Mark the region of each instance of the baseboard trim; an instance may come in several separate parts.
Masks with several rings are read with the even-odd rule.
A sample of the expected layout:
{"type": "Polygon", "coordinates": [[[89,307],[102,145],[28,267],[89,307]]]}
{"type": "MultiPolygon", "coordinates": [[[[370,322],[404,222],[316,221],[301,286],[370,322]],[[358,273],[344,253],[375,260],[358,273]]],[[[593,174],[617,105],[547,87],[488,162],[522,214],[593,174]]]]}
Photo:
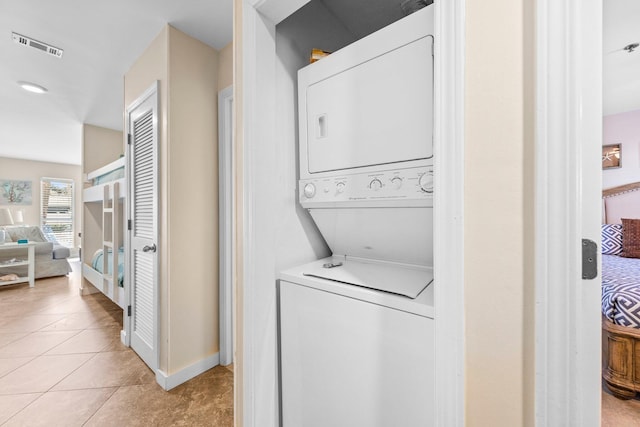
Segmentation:
{"type": "Polygon", "coordinates": [[[171,375],[168,375],[159,369],[156,372],[156,381],[166,391],[170,390],[204,372],[218,365],[220,360],[220,353],[216,353],[191,365],[171,375]]]}

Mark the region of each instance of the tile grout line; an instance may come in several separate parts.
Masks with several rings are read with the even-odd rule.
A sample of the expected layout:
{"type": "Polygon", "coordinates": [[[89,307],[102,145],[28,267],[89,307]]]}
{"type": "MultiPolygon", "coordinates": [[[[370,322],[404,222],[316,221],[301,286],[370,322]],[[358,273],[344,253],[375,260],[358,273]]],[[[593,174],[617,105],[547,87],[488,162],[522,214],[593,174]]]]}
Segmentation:
{"type": "MultiPolygon", "coordinates": [[[[42,392],[38,397],[21,409],[13,414],[13,415],[3,422],[1,425],[5,425],[15,417],[23,411],[33,404],[43,396],[47,393],[46,392],[42,392]]],[[[36,394],[34,393],[23,393],[26,394],[36,394]]]]}
{"type": "MultiPolygon", "coordinates": [[[[57,382],[50,387],[46,392],[50,392],[56,386],[67,378],[74,373],[83,366],[96,357],[98,353],[94,353],[92,357],[88,358],[88,359],[66,375],[57,382]]],[[[88,354],[86,353],[73,353],[69,355],[82,354],[88,354]]],[[[56,355],[59,356],[70,356],[68,355],[56,355]]]]}
{"type": "MultiPolygon", "coordinates": [[[[18,369],[24,366],[37,358],[38,356],[30,357],[32,356],[28,356],[24,358],[30,359],[15,367],[9,371],[1,375],[0,374],[0,379],[8,375],[18,369]]],[[[14,358],[11,359],[18,359],[18,357],[14,358]]]]}
{"type": "Polygon", "coordinates": [[[102,404],[89,416],[85,422],[83,422],[82,426],[86,425],[105,405],[120,389],[123,386],[119,386],[114,388],[114,390],[108,398],[104,400],[102,404]]]}

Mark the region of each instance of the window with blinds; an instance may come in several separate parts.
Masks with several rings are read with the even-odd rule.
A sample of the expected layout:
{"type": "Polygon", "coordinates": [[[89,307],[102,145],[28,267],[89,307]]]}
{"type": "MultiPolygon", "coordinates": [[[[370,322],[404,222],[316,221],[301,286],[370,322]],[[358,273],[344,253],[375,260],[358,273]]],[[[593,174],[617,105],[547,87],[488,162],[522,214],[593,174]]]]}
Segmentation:
{"type": "Polygon", "coordinates": [[[48,178],[41,178],[41,227],[45,235],[49,240],[70,248],[74,248],[74,185],[73,180],[48,178]]]}

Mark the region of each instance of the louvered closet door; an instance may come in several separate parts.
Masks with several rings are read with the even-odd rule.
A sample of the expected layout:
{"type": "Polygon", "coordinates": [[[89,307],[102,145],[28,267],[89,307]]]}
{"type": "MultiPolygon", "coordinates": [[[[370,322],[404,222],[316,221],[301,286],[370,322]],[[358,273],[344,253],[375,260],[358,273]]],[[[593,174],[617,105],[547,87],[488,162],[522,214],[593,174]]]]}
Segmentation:
{"type": "Polygon", "coordinates": [[[157,267],[158,261],[157,239],[158,197],[158,169],[157,165],[158,137],[158,124],[157,89],[155,85],[128,109],[129,155],[129,217],[131,224],[128,253],[129,265],[131,313],[130,325],[131,335],[131,346],[153,371],[158,367],[158,281],[157,267]]]}

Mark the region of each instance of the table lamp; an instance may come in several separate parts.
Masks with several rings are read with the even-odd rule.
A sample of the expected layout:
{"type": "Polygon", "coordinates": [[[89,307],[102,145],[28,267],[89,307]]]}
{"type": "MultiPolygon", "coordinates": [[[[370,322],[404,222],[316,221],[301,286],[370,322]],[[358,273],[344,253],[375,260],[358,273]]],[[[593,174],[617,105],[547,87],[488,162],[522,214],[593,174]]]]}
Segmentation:
{"type": "Polygon", "coordinates": [[[24,217],[23,212],[22,210],[18,210],[14,212],[13,216],[13,220],[15,224],[23,224],[24,222],[24,217]]]}

